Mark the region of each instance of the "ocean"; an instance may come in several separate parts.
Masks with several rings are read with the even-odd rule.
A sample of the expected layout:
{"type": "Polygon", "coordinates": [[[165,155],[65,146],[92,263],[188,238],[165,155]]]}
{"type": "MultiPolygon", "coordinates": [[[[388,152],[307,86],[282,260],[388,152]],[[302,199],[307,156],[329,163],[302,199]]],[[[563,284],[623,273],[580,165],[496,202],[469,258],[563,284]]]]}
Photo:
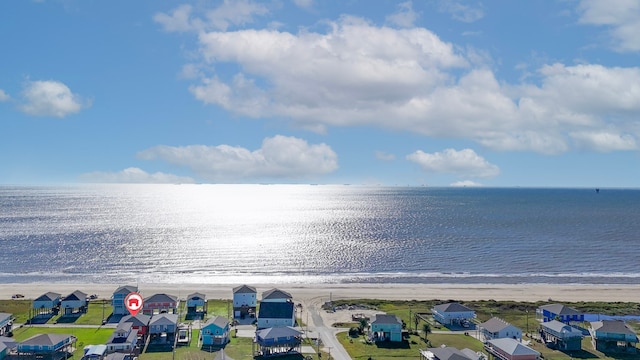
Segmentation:
{"type": "Polygon", "coordinates": [[[466,188],[386,187],[310,185],[79,185],[75,186],[0,186],[0,283],[56,282],[61,283],[191,283],[195,284],[398,283],[502,283],[640,284],[640,190],[603,189],[598,193],[593,189],[466,188]]]}

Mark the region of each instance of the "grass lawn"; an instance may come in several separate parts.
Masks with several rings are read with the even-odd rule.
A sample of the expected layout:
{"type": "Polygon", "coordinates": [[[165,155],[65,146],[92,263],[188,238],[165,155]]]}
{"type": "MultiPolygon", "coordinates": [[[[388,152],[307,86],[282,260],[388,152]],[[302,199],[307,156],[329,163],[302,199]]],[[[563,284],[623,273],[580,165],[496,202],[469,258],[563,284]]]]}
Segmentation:
{"type": "Polygon", "coordinates": [[[14,338],[18,341],[22,341],[32,336],[40,334],[69,334],[74,336],[78,339],[76,345],[76,350],[74,353],[74,357],[80,358],[82,354],[84,346],[95,344],[105,344],[108,339],[113,332],[113,329],[103,328],[82,328],[60,327],[53,327],[49,328],[41,327],[35,327],[23,326],[23,327],[14,331],[14,338]]]}
{"type": "MultiPolygon", "coordinates": [[[[88,308],[87,312],[81,315],[71,323],[81,325],[101,325],[103,318],[108,318],[112,312],[112,308],[110,300],[95,300],[90,302],[88,308]]],[[[56,320],[61,323],[64,323],[66,318],[64,317],[57,317],[56,320]]]]}
{"type": "Polygon", "coordinates": [[[32,303],[31,300],[22,300],[24,299],[17,300],[11,299],[13,300],[0,300],[0,312],[9,313],[13,315],[16,319],[15,323],[24,323],[28,320],[29,316],[29,312],[32,303]]]}

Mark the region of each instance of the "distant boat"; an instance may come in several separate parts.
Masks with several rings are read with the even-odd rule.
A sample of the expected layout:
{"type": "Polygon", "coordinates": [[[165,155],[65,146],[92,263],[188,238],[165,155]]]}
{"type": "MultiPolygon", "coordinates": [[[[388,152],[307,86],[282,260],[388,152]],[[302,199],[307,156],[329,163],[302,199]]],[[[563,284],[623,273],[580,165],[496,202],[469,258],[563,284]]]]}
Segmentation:
{"type": "Polygon", "coordinates": [[[595,189],[596,193],[599,193],[601,191],[599,190],[601,189],[597,188],[595,189]]]}

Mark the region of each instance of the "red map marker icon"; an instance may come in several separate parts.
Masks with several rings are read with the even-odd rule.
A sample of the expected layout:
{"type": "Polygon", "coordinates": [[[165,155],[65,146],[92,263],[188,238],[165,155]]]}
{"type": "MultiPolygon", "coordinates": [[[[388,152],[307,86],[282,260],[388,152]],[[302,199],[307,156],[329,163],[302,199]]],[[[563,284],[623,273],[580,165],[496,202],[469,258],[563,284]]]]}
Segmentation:
{"type": "Polygon", "coordinates": [[[138,293],[134,292],[131,292],[126,296],[124,300],[126,309],[129,311],[132,316],[136,316],[138,312],[142,309],[143,304],[143,300],[142,296],[138,293]]]}

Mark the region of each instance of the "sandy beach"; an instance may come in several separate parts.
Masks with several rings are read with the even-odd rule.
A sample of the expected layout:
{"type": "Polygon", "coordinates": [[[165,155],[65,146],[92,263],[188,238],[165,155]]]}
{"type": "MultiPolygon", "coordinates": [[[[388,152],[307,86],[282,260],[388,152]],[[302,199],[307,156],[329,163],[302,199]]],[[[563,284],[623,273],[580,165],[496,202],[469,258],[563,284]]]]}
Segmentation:
{"type": "MultiPolygon", "coordinates": [[[[355,299],[359,298],[397,300],[459,300],[463,301],[483,300],[546,301],[550,299],[554,301],[624,301],[635,302],[640,301],[640,284],[628,285],[569,285],[547,284],[373,284],[254,284],[246,283],[257,288],[259,298],[262,292],[275,287],[290,292],[296,301],[304,302],[313,301],[325,301],[331,299],[355,299]]],[[[76,290],[91,294],[97,294],[99,298],[109,299],[116,288],[124,284],[115,284],[75,283],[71,284],[47,283],[35,283],[19,284],[0,284],[0,299],[10,299],[13,294],[22,294],[28,299],[33,299],[46,292],[56,292],[64,296],[76,290]]],[[[157,293],[169,293],[183,299],[190,293],[198,292],[203,293],[210,299],[232,299],[232,288],[236,285],[196,284],[146,284],[140,283],[139,290],[144,297],[157,293]]]]}

